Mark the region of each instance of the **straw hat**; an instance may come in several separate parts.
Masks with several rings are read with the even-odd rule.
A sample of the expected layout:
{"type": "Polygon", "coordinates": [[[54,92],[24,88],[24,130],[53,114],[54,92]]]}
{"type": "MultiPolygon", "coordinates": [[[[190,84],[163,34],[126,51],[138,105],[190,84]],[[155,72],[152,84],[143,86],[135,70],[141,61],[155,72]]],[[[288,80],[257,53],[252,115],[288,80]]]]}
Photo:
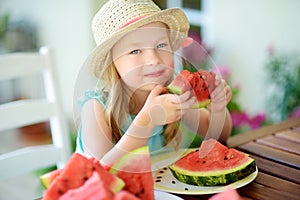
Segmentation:
{"type": "Polygon", "coordinates": [[[104,4],[94,17],[92,23],[92,31],[97,45],[88,58],[85,64],[92,69],[95,75],[99,77],[101,68],[106,67],[105,65],[112,63],[108,59],[106,55],[117,41],[126,34],[141,26],[145,25],[152,22],[161,22],[166,24],[171,31],[177,34],[172,33],[171,43],[172,41],[173,50],[178,48],[183,40],[187,35],[189,29],[189,25],[187,17],[181,9],[177,8],[162,10],[150,0],[110,0],[105,4],[104,4]]]}

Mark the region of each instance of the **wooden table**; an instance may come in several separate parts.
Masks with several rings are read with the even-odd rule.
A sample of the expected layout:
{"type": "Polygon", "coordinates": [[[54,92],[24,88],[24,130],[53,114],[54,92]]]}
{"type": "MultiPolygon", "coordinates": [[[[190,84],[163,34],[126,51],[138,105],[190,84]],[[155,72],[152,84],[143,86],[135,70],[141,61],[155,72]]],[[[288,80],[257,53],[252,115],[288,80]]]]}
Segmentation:
{"type": "MultiPolygon", "coordinates": [[[[251,155],[256,160],[259,172],[255,180],[249,184],[243,187],[238,189],[239,194],[245,199],[266,200],[300,200],[300,118],[292,118],[276,124],[266,126],[256,130],[237,135],[228,139],[227,144],[229,147],[233,147],[251,155]]],[[[184,199],[189,200],[202,199],[207,199],[212,195],[179,195],[184,199]]]]}

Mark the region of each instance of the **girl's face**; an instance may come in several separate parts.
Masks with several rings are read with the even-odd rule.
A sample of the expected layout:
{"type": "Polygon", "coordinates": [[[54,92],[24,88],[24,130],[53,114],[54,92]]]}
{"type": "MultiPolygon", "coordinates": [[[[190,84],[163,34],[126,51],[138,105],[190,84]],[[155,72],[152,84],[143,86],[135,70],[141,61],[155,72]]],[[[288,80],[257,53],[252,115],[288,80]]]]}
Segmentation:
{"type": "Polygon", "coordinates": [[[131,89],[135,90],[137,89],[150,91],[155,85],[160,84],[165,85],[169,81],[173,74],[173,56],[166,27],[163,23],[156,22],[145,25],[134,31],[129,33],[117,42],[112,49],[112,55],[115,66],[124,83],[128,85],[131,89]]]}

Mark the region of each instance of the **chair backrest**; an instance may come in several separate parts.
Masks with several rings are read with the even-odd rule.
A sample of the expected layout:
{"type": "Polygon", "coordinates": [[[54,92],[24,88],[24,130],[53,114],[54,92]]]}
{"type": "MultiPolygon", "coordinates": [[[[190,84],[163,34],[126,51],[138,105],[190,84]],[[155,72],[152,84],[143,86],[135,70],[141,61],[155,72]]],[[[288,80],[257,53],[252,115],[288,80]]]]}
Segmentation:
{"type": "Polygon", "coordinates": [[[43,84],[45,93],[44,97],[18,100],[6,103],[0,104],[0,141],[1,139],[1,131],[8,131],[12,129],[18,128],[47,121],[50,125],[50,130],[53,141],[49,144],[33,145],[6,152],[0,155],[0,179],[4,179],[29,173],[36,170],[56,165],[59,168],[63,167],[69,158],[72,152],[70,136],[66,119],[62,109],[61,97],[59,95],[57,79],[54,66],[53,58],[50,50],[46,47],[42,47],[38,52],[24,52],[4,54],[0,55],[0,80],[6,80],[10,79],[15,80],[31,74],[40,74],[43,79],[43,84]]]}

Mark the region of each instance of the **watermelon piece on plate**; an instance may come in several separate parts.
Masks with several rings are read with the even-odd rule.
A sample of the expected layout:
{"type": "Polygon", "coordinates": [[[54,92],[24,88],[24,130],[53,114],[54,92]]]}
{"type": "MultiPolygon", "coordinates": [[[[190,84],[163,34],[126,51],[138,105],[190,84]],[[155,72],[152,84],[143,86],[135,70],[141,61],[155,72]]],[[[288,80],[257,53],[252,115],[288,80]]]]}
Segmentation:
{"type": "Polygon", "coordinates": [[[122,189],[124,185],[124,183],[121,179],[105,170],[102,166],[96,159],[92,158],[87,158],[78,153],[74,153],[69,160],[66,165],[61,172],[53,181],[49,188],[45,191],[43,199],[46,200],[55,200],[71,189],[77,188],[81,186],[92,176],[94,172],[97,172],[99,176],[107,185],[112,191],[116,193],[122,189]]]}
{"type": "Polygon", "coordinates": [[[193,185],[202,186],[208,186],[225,185],[242,179],[246,177],[256,171],[256,163],[254,159],[250,157],[246,154],[233,148],[228,148],[220,143],[214,139],[208,139],[210,140],[203,141],[199,149],[195,151],[189,153],[181,158],[173,164],[169,166],[170,171],[171,171],[175,178],[184,183],[193,185]]]}
{"type": "Polygon", "coordinates": [[[154,183],[153,179],[152,174],[149,149],[147,146],[144,146],[127,153],[123,156],[111,167],[110,172],[116,175],[124,181],[125,183],[124,189],[133,194],[137,197],[143,200],[154,200],[154,183]]]}
{"type": "Polygon", "coordinates": [[[68,191],[59,198],[59,200],[96,200],[94,199],[101,200],[111,200],[114,198],[114,194],[110,189],[107,184],[104,180],[102,180],[97,172],[93,172],[93,175],[81,186],[77,188],[68,190],[68,191]]]}
{"type": "Polygon", "coordinates": [[[210,93],[214,90],[215,86],[215,74],[216,73],[203,70],[200,70],[196,72],[191,72],[187,70],[183,70],[167,87],[169,92],[171,93],[180,95],[190,90],[191,94],[191,95],[195,95],[197,99],[197,102],[191,107],[196,109],[199,108],[207,106],[211,101],[210,98],[210,93]]]}

